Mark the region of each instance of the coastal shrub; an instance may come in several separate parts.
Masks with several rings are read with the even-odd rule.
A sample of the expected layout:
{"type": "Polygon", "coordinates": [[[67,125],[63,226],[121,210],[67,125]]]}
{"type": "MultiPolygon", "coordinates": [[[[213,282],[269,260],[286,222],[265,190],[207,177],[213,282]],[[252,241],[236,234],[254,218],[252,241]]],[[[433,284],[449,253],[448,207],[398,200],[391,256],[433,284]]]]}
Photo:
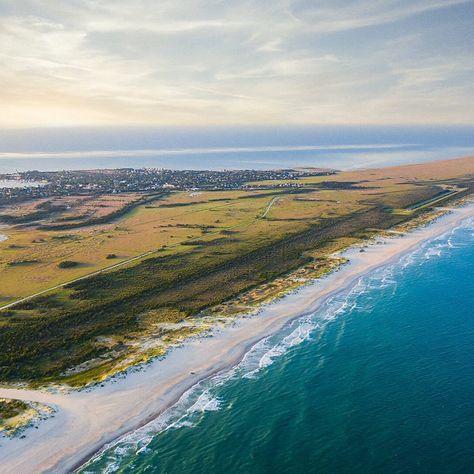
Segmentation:
{"type": "Polygon", "coordinates": [[[62,269],[66,269],[76,267],[80,264],[76,261],[66,260],[58,263],[58,268],[62,269]]]}
{"type": "Polygon", "coordinates": [[[94,217],[77,222],[73,222],[69,223],[63,220],[61,224],[50,224],[39,226],[40,229],[45,230],[66,230],[79,228],[94,225],[105,224],[123,217],[140,205],[148,204],[160,199],[169,194],[166,192],[160,192],[143,198],[128,204],[114,211],[99,217],[94,217]]]}
{"type": "Polygon", "coordinates": [[[16,266],[27,265],[37,263],[40,261],[36,259],[25,259],[23,260],[16,260],[12,261],[7,264],[9,266],[16,266]]]}
{"type": "MultiPolygon", "coordinates": [[[[28,303],[29,313],[8,319],[0,332],[0,380],[5,381],[57,377],[66,369],[105,351],[94,343],[99,336],[120,336],[140,331],[140,314],[165,308],[172,314],[177,311],[185,317],[227,300],[270,279],[287,273],[309,262],[311,258],[304,253],[310,249],[315,249],[334,239],[350,236],[369,227],[387,228],[409,217],[386,212],[379,205],[347,216],[323,219],[316,225],[312,225],[301,231],[271,236],[266,240],[254,240],[237,245],[230,239],[223,239],[217,253],[214,245],[204,245],[176,254],[148,258],[134,265],[111,272],[103,273],[66,285],[58,305],[52,298],[57,293],[48,294],[48,300],[33,297],[28,303]],[[48,312],[42,312],[46,305],[50,305],[48,312]]],[[[76,266],[79,262],[63,261],[61,269],[76,266]]]]}
{"type": "Polygon", "coordinates": [[[20,400],[14,399],[0,399],[0,422],[16,416],[20,414],[24,410],[28,409],[28,404],[20,400]]]}

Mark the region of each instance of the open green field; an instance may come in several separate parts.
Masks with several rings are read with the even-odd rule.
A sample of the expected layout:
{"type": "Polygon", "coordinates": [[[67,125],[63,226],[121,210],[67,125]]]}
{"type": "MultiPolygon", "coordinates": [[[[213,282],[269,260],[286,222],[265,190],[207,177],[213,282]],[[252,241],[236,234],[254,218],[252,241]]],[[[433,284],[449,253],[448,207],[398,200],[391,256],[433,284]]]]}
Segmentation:
{"type": "Polygon", "coordinates": [[[286,187],[280,182],[258,183],[258,189],[235,191],[173,192],[137,206],[110,222],[58,230],[40,225],[11,227],[3,231],[10,238],[0,243],[0,299],[4,306],[23,298],[59,285],[64,285],[0,311],[0,382],[32,381],[38,383],[58,381],[79,385],[96,380],[119,368],[164,353],[163,341],[179,339],[197,331],[183,323],[242,294],[303,268],[314,268],[315,274],[321,273],[331,252],[345,245],[373,235],[375,229],[387,229],[409,220],[430,209],[471,193],[474,187],[474,158],[449,162],[342,173],[333,176],[302,178],[299,187],[286,187]],[[152,339],[160,342],[146,345],[152,339]]]}

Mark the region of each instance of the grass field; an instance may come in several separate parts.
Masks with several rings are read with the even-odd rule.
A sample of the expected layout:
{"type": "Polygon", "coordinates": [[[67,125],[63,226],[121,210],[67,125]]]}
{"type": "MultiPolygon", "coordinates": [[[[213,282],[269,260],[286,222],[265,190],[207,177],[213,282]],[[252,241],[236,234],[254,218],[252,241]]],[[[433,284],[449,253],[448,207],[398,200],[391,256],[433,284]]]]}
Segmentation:
{"type": "MultiPolygon", "coordinates": [[[[51,219],[48,230],[43,224],[11,227],[3,231],[10,238],[0,243],[0,298],[4,305],[18,299],[89,274],[146,253],[144,257],[116,268],[68,284],[0,312],[0,381],[60,381],[75,385],[101,380],[104,376],[129,365],[164,353],[166,344],[206,329],[202,314],[227,315],[281,292],[291,279],[294,284],[303,278],[318,277],[337,264],[329,257],[333,251],[383,230],[408,221],[426,210],[473,191],[474,158],[453,162],[341,173],[331,176],[304,178],[299,181],[300,186],[285,188],[284,183],[258,183],[258,189],[234,191],[174,192],[137,205],[110,222],[81,226],[66,230],[52,230],[56,222],[63,222],[60,213],[51,219]],[[63,261],[76,262],[69,268],[58,268],[63,261]]],[[[37,212],[33,204],[29,212],[37,212]]]]}

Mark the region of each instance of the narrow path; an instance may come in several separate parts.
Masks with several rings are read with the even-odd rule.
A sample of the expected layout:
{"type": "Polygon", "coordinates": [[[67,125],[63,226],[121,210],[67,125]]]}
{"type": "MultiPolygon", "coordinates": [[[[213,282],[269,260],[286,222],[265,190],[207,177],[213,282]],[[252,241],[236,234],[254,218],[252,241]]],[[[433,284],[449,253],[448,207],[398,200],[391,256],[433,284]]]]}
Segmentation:
{"type": "Polygon", "coordinates": [[[59,409],[54,417],[44,421],[24,439],[7,439],[0,444],[0,473],[5,474],[40,472],[71,473],[105,445],[149,422],[178,401],[184,393],[199,382],[221,371],[228,370],[241,360],[251,347],[260,340],[277,331],[294,318],[314,312],[326,298],[356,283],[361,276],[385,265],[399,261],[401,256],[411,251],[421,244],[453,229],[465,219],[474,217],[474,204],[445,216],[433,224],[383,244],[373,244],[363,255],[354,249],[351,263],[329,277],[321,280],[264,308],[258,318],[245,318],[202,340],[192,341],[172,351],[163,360],[156,360],[144,370],[130,373],[127,377],[105,384],[100,389],[59,394],[28,390],[0,388],[0,396],[11,398],[33,399],[42,402],[56,404],[59,409]]]}
{"type": "MultiPolygon", "coordinates": [[[[19,304],[57,289],[62,288],[70,284],[114,269],[157,253],[162,249],[160,248],[151,250],[127,259],[120,262],[95,271],[82,276],[56,285],[19,299],[0,307],[0,311],[13,307],[19,304]]],[[[266,207],[260,218],[265,218],[273,205],[279,198],[275,196],[266,207]]],[[[242,226],[242,224],[238,224],[227,229],[234,229],[242,226]]],[[[218,230],[207,235],[214,235],[220,233],[221,229],[218,230]]],[[[168,249],[181,244],[182,242],[168,246],[168,249]]],[[[188,240],[192,241],[194,238],[188,240]]],[[[221,206],[225,207],[226,205],[221,206]]],[[[251,225],[252,221],[249,225],[251,225]]]]}
{"type": "Polygon", "coordinates": [[[279,199],[280,198],[275,196],[270,202],[265,209],[263,214],[262,214],[261,218],[265,218],[268,213],[273,205],[279,200],[279,199]]]}
{"type": "Polygon", "coordinates": [[[54,286],[17,300],[13,302],[0,307],[0,311],[10,308],[18,304],[54,290],[61,288],[69,284],[91,277],[116,268],[127,264],[153,254],[159,251],[159,249],[155,249],[127,259],[123,261],[82,276],[59,284],[54,286]]]}

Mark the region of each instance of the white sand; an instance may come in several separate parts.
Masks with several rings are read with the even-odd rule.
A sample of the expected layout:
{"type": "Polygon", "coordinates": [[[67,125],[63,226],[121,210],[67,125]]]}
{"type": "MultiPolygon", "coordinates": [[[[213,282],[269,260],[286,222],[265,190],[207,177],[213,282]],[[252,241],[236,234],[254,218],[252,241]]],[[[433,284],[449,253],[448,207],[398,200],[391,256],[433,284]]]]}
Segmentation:
{"type": "Polygon", "coordinates": [[[458,225],[463,219],[474,216],[474,205],[472,204],[443,217],[433,224],[402,237],[385,240],[380,244],[370,245],[363,254],[356,249],[347,252],[352,262],[328,277],[318,281],[274,303],[267,305],[257,317],[243,319],[233,326],[221,330],[213,337],[192,341],[174,350],[163,360],[158,360],[142,371],[133,373],[115,383],[107,383],[105,387],[86,392],[75,392],[68,394],[54,394],[29,390],[0,389],[0,397],[25,399],[51,404],[59,410],[55,417],[41,423],[38,430],[29,430],[25,439],[6,439],[0,441],[0,470],[2,474],[16,473],[69,472],[95,453],[105,444],[155,418],[198,381],[216,372],[229,368],[238,362],[253,344],[262,338],[277,331],[288,322],[301,314],[313,311],[331,294],[348,287],[361,276],[376,268],[396,260],[423,242],[443,234],[458,225]]]}

